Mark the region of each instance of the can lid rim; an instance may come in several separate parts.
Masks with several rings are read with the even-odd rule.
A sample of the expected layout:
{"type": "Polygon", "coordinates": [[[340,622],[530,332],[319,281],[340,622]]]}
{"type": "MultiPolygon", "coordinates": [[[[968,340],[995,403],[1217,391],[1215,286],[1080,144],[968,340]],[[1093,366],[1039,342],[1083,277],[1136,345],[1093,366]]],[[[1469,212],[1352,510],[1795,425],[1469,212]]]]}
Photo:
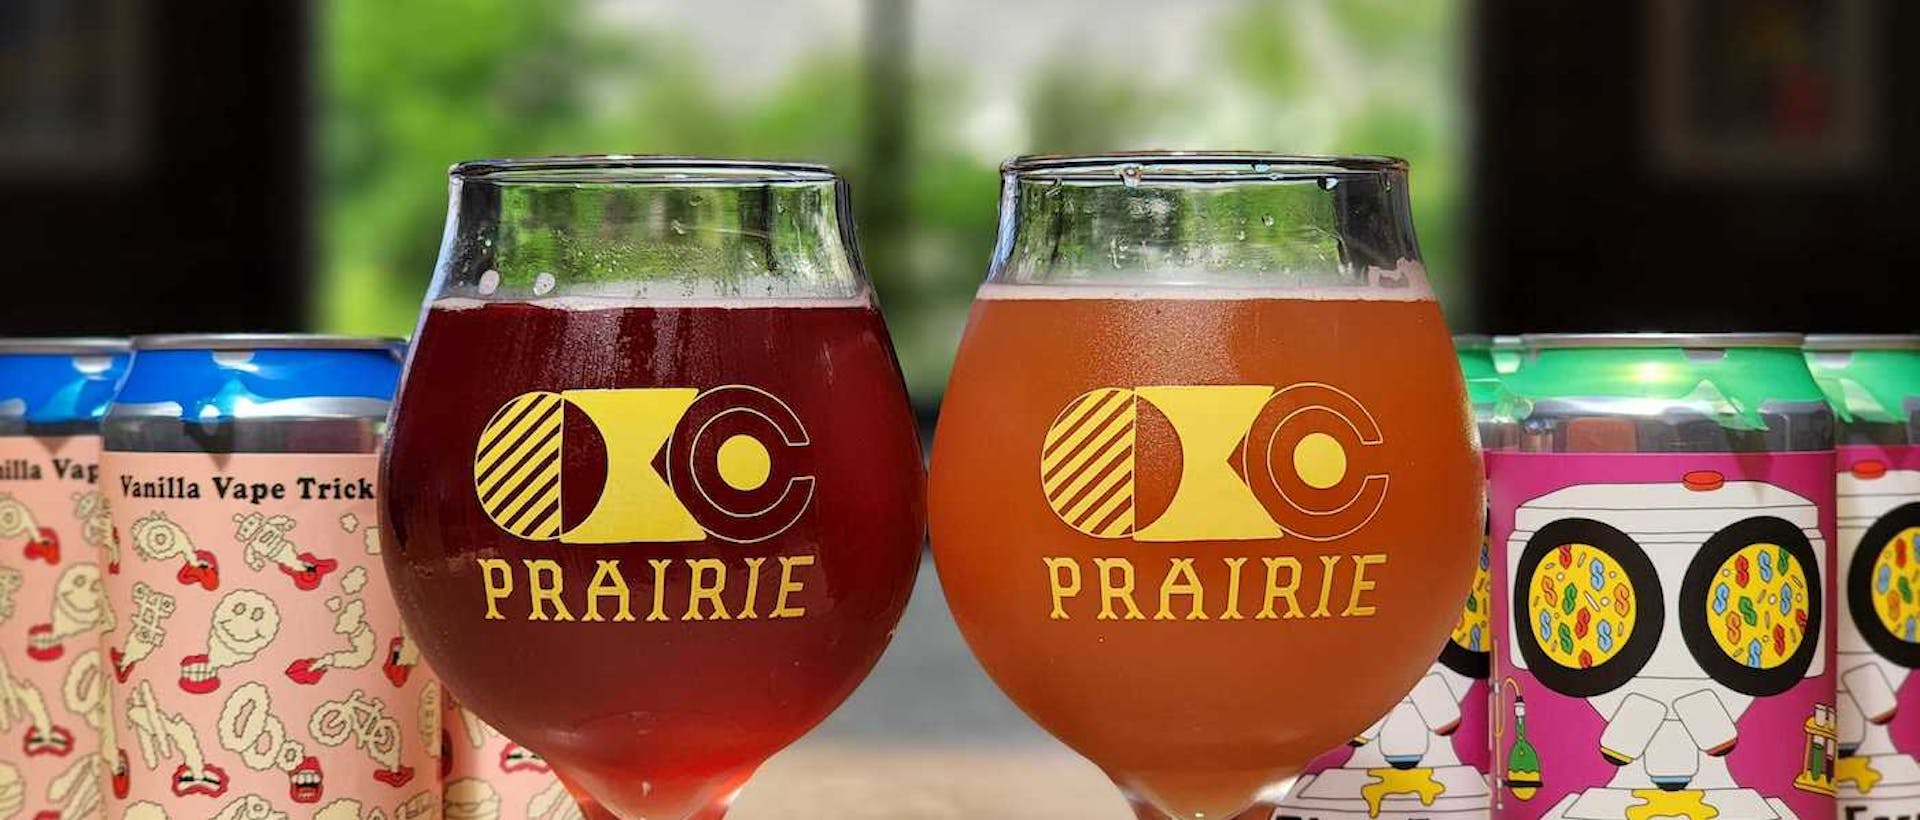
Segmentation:
{"type": "Polygon", "coordinates": [[[1805,350],[1820,352],[1841,352],[1861,350],[1920,350],[1920,334],[1809,334],[1804,343],[1805,350]]]}
{"type": "Polygon", "coordinates": [[[132,337],[133,351],[202,350],[224,351],[274,349],[377,350],[393,350],[405,345],[405,341],[399,338],[331,334],[257,333],[196,333],[192,334],[151,334],[132,337]]]}
{"type": "Polygon", "coordinates": [[[1491,335],[1483,334],[1454,334],[1451,339],[1455,347],[1462,350],[1472,350],[1489,349],[1493,347],[1494,340],[1491,335]]]}
{"type": "Polygon", "coordinates": [[[77,336],[73,337],[0,337],[0,354],[26,354],[71,355],[124,353],[130,349],[130,341],[123,337],[98,337],[77,336]]]}
{"type": "Polygon", "coordinates": [[[1760,348],[1801,348],[1805,338],[1802,334],[1782,332],[1693,333],[1677,332],[1614,332],[1610,333],[1544,333],[1522,334],[1519,339],[1522,347],[1535,350],[1579,348],[1614,348],[1627,349],[1672,348],[1695,349],[1760,348]]]}

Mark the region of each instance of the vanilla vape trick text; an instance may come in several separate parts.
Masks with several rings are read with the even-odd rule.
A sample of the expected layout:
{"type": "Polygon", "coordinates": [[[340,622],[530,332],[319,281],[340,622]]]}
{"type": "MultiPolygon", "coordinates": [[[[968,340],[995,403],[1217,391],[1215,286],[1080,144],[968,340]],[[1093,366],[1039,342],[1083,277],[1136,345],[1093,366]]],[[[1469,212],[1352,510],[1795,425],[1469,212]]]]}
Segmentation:
{"type": "MultiPolygon", "coordinates": [[[[298,500],[303,501],[354,500],[371,500],[375,498],[374,482],[365,478],[302,476],[291,481],[249,481],[233,476],[215,476],[208,481],[214,498],[247,502],[258,505],[268,501],[298,500]]],[[[176,475],[149,477],[120,475],[119,484],[123,497],[151,499],[199,499],[207,496],[198,480],[176,475]]]]}

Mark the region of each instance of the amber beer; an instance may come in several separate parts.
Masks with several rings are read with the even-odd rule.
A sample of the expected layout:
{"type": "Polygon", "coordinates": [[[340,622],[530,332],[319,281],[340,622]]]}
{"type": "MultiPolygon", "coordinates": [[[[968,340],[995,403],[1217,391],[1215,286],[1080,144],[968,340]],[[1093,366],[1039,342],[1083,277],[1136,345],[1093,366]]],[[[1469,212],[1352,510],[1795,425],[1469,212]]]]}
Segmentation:
{"type": "Polygon", "coordinates": [[[1451,628],[1474,565],[1482,500],[1462,384],[1439,312],[1423,288],[1313,290],[989,284],[975,303],[938,428],[931,488],[933,542],[946,595],[974,651],[999,685],[1044,727],[1106,770],[1131,798],[1180,817],[1228,817],[1313,758],[1376,720],[1414,684],[1451,628]]]}

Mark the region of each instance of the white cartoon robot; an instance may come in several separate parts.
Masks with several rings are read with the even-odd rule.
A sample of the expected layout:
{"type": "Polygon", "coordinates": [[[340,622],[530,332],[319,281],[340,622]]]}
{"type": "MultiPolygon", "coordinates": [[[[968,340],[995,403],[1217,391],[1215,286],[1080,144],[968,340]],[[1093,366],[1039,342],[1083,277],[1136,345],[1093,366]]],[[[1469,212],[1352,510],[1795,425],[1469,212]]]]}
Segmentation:
{"type": "Polygon", "coordinates": [[[1668,483],[1580,485],[1530,500],[1518,509],[1506,559],[1513,590],[1514,641],[1506,650],[1512,662],[1557,694],[1585,699],[1606,720],[1597,751],[1617,767],[1608,784],[1569,794],[1542,816],[1550,820],[1673,816],[1730,820],[1794,820],[1784,800],[1733,780],[1726,758],[1739,741],[1736,723],[1756,698],[1777,694],[1824,672],[1821,581],[1828,571],[1816,506],[1805,498],[1765,482],[1726,481],[1719,473],[1697,470],[1668,483]]]}
{"type": "Polygon", "coordinates": [[[1842,801],[1893,800],[1906,804],[1920,797],[1920,762],[1896,746],[1888,729],[1899,708],[1897,694],[1913,669],[1920,663],[1920,509],[1920,471],[1886,469],[1880,462],[1862,462],[1838,477],[1838,555],[1847,613],[1840,619],[1838,645],[1839,792],[1842,801]]]}
{"type": "Polygon", "coordinates": [[[291,517],[284,515],[268,516],[258,512],[232,516],[236,526],[235,537],[244,547],[244,560],[249,569],[258,571],[271,563],[292,580],[298,590],[311,591],[318,588],[326,576],[338,570],[338,560],[319,558],[310,552],[302,552],[288,534],[298,526],[291,517]]]}
{"type": "Polygon", "coordinates": [[[1299,777],[1273,814],[1274,818],[1348,818],[1485,817],[1491,794],[1486,774],[1461,760],[1455,750],[1453,735],[1461,727],[1463,706],[1475,681],[1486,679],[1490,663],[1488,632],[1488,555],[1484,545],[1468,603],[1440,657],[1411,691],[1386,715],[1350,742],[1353,752],[1340,766],[1299,777]]]}

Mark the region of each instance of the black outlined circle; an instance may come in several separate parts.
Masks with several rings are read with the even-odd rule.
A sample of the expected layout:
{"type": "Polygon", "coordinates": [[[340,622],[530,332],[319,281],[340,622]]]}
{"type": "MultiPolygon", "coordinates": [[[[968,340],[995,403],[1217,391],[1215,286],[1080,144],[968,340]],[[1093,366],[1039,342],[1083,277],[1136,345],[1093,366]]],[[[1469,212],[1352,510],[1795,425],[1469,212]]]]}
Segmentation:
{"type": "Polygon", "coordinates": [[[1861,635],[1876,653],[1905,668],[1920,668],[1920,644],[1907,642],[1887,628],[1874,608],[1873,571],[1879,555],[1889,541],[1908,528],[1920,527],[1920,502],[1911,502],[1896,508],[1879,518],[1867,529],[1856,548],[1846,576],[1846,588],[1849,614],[1861,635]]]}
{"type": "Polygon", "coordinates": [[[1605,523],[1585,518],[1563,518],[1542,527],[1527,542],[1513,575],[1511,604],[1515,641],[1532,675],[1551,690],[1572,697],[1590,697],[1609,692],[1625,684],[1647,664],[1658,644],[1664,627],[1665,603],[1658,573],[1642,548],[1627,534],[1605,523]],[[1632,634],[1613,657],[1588,669],[1560,664],[1540,646],[1526,602],[1531,595],[1534,572],[1550,552],[1565,544],[1585,544],[1604,553],[1620,566],[1638,603],[1632,634]]]}
{"type": "Polygon", "coordinates": [[[1727,526],[1708,539],[1688,567],[1681,586],[1678,613],[1682,635],[1692,656],[1714,681],[1754,698],[1780,694],[1798,683],[1810,667],[1821,641],[1823,595],[1819,564],[1812,544],[1800,528],[1776,516],[1755,516],[1727,526]],[[1750,667],[1728,656],[1713,635],[1717,616],[1710,612],[1711,586],[1721,565],[1747,546],[1761,543],[1775,544],[1785,549],[1798,561],[1807,576],[1808,618],[1804,639],[1794,653],[1779,665],[1764,669],[1750,667]]]}

